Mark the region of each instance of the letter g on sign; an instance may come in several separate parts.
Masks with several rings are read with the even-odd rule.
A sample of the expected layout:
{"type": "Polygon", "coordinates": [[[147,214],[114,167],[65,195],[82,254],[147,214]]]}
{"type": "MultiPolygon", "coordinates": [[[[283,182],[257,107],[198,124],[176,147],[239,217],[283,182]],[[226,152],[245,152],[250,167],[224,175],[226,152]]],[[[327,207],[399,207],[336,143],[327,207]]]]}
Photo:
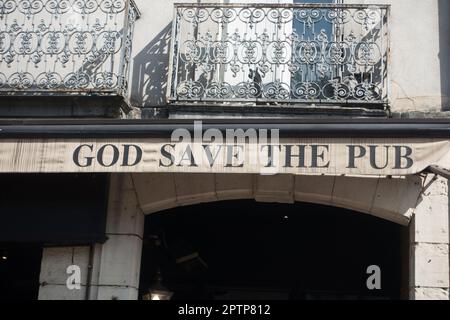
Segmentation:
{"type": "Polygon", "coordinates": [[[81,153],[84,152],[88,151],[90,153],[94,152],[93,151],[93,145],[89,145],[85,144],[86,145],[81,145],[75,149],[73,156],[73,160],[76,165],[83,168],[92,166],[93,160],[96,157],[91,156],[87,156],[81,157],[81,153]]]}

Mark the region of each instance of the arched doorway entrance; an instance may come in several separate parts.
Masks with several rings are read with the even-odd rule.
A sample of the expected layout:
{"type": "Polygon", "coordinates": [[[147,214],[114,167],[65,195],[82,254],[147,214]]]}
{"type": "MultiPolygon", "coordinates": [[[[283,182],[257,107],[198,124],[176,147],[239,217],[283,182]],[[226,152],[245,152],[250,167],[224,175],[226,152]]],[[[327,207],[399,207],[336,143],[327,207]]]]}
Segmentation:
{"type": "Polygon", "coordinates": [[[400,299],[405,288],[407,276],[407,251],[402,245],[407,229],[397,224],[372,216],[334,207],[302,203],[286,204],[259,203],[249,200],[234,200],[179,207],[146,216],[140,285],[140,296],[146,293],[151,285],[158,268],[161,269],[165,286],[175,293],[172,299],[279,299],[283,300],[322,299],[400,299]],[[369,290],[367,286],[367,268],[373,264],[381,268],[381,290],[369,290]],[[155,246],[155,237],[160,240],[161,246],[155,246]]]}

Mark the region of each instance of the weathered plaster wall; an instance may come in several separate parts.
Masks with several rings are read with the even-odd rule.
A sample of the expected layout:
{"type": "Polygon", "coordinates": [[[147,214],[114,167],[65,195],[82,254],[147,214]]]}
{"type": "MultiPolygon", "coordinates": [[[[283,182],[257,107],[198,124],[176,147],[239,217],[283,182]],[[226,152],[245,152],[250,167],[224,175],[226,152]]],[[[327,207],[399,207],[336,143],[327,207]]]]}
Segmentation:
{"type": "Polygon", "coordinates": [[[396,112],[417,111],[449,111],[448,99],[450,95],[448,90],[443,89],[449,85],[441,82],[448,82],[447,74],[450,57],[441,54],[449,51],[450,42],[442,39],[449,39],[450,35],[448,28],[441,20],[447,21],[450,17],[450,11],[445,9],[445,5],[440,0],[345,0],[345,3],[384,4],[391,4],[390,26],[391,48],[389,73],[391,81],[390,85],[391,89],[390,99],[392,106],[392,111],[396,112]]]}
{"type": "MultiPolygon", "coordinates": [[[[389,71],[391,92],[390,97],[393,112],[435,112],[450,111],[450,90],[449,69],[450,33],[449,28],[450,12],[447,0],[347,0],[343,3],[388,4],[392,6],[390,19],[391,41],[390,67],[389,71]]],[[[136,106],[143,107],[165,106],[171,27],[174,0],[136,0],[143,16],[136,22],[136,31],[133,45],[132,88],[131,93],[133,102],[136,106]]],[[[144,109],[143,116],[154,116],[155,109],[144,109]]],[[[221,2],[217,0],[203,0],[199,2],[221,2]]],[[[184,2],[197,2],[192,0],[187,0],[184,2]]],[[[288,0],[280,2],[292,2],[288,0]]]]}

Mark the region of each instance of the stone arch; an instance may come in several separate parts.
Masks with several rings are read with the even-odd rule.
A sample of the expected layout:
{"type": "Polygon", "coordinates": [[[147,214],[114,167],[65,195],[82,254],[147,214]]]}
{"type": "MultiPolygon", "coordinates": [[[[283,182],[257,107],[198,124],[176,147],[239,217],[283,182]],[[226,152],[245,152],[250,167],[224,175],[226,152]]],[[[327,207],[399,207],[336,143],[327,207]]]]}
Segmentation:
{"type": "Polygon", "coordinates": [[[305,176],[283,175],[266,176],[251,174],[200,174],[178,173],[163,173],[159,174],[136,174],[132,175],[140,207],[145,215],[176,207],[216,201],[251,199],[260,202],[289,203],[303,202],[334,206],[372,215],[405,226],[409,225],[422,191],[422,180],[420,176],[413,176],[398,178],[371,178],[319,176],[305,176]]]}
{"type": "MultiPolygon", "coordinates": [[[[105,244],[99,245],[95,249],[96,265],[98,269],[92,282],[96,284],[91,295],[93,299],[137,299],[138,295],[144,225],[144,216],[167,209],[186,205],[225,200],[254,199],[258,201],[292,203],[296,201],[336,206],[371,215],[403,225],[409,225],[409,238],[406,244],[409,248],[409,293],[411,299],[448,299],[449,293],[448,227],[449,213],[448,181],[431,175],[425,176],[418,175],[401,178],[365,178],[310,176],[291,176],[287,175],[269,176],[231,174],[111,174],[110,198],[106,228],[108,239],[105,244]]],[[[47,297],[47,286],[41,288],[42,296],[47,297]]],[[[60,290],[53,290],[54,294],[61,299],[60,290]]],[[[88,262],[88,249],[82,259],[88,262]]],[[[53,287],[65,286],[64,282],[53,287]]],[[[56,267],[57,263],[51,263],[52,268],[56,267]]]]}

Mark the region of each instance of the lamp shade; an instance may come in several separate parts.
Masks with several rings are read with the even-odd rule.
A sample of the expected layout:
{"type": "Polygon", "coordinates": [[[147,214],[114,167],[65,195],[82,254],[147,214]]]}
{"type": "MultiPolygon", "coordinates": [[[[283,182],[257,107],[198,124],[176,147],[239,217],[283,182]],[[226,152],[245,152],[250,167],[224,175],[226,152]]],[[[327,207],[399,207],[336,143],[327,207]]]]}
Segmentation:
{"type": "Polygon", "coordinates": [[[149,290],[148,294],[147,294],[143,296],[143,300],[169,300],[173,297],[173,293],[162,285],[162,278],[161,273],[158,269],[157,275],[155,279],[155,284],[150,287],[149,290]]]}

